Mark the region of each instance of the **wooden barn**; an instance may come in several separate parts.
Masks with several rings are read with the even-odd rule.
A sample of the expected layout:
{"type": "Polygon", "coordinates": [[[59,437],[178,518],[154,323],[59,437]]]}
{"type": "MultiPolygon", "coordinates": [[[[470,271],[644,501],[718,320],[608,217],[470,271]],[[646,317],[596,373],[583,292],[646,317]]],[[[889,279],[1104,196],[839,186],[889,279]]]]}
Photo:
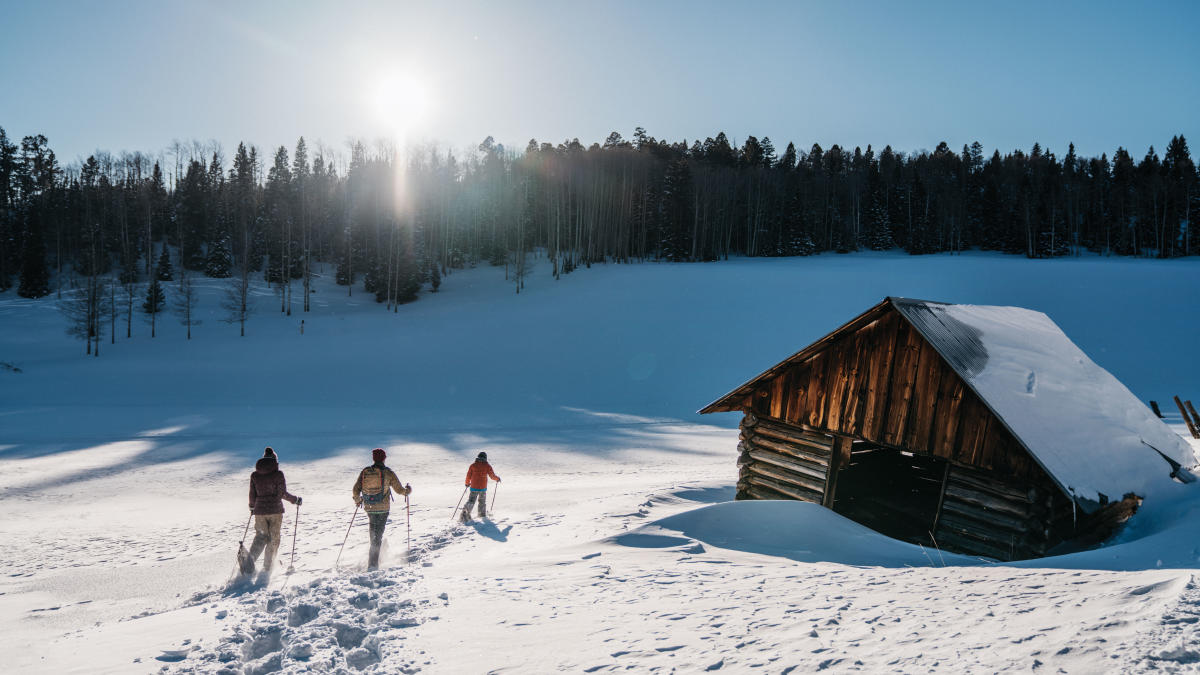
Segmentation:
{"type": "Polygon", "coordinates": [[[1142,499],[1176,486],[1196,463],[1190,448],[1112,375],[1092,362],[1045,314],[1021,308],[961,305],[889,297],[851,321],[702,409],[701,413],[742,411],[737,499],[795,499],[821,504],[891,537],[1006,561],[1041,556],[1063,541],[1097,542],[1133,513],[1142,499]]]}

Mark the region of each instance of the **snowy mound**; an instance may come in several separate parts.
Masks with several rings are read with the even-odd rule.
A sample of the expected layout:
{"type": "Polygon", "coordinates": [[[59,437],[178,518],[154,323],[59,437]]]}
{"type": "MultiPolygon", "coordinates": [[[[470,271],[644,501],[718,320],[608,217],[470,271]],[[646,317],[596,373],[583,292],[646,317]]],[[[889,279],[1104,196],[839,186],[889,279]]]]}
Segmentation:
{"type": "Polygon", "coordinates": [[[798,562],[829,562],[862,566],[934,566],[979,564],[979,559],[925,548],[889,538],[819,505],[797,501],[762,501],[748,500],[714,504],[659,520],[607,540],[624,546],[643,548],[663,548],[693,545],[697,542],[719,548],[788,558],[798,562]]]}

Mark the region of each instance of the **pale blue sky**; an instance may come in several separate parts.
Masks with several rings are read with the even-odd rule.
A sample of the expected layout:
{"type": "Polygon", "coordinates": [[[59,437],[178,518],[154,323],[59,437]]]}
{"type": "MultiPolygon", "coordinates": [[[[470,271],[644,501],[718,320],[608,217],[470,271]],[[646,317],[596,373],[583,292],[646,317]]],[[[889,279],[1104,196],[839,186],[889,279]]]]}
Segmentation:
{"type": "Polygon", "coordinates": [[[429,111],[408,133],[456,147],[474,145],[487,135],[520,148],[530,139],[600,141],[613,129],[629,137],[639,124],[658,137],[692,140],[724,131],[736,140],[767,135],[782,149],[790,139],[803,149],[814,143],[930,149],[943,139],[956,148],[975,140],[1005,151],[1039,142],[1062,155],[1071,140],[1083,155],[1109,152],[1123,144],[1139,158],[1152,143],[1160,152],[1173,134],[1200,135],[1200,2],[498,2],[183,2],[145,1],[16,3],[4,1],[0,53],[0,124],[14,137],[43,132],[64,162],[84,157],[94,149],[160,151],[174,139],[219,140],[229,155],[240,139],[265,147],[294,144],[300,134],[343,152],[348,137],[377,138],[395,130],[371,101],[380,81],[397,71],[424,83],[429,111]]]}

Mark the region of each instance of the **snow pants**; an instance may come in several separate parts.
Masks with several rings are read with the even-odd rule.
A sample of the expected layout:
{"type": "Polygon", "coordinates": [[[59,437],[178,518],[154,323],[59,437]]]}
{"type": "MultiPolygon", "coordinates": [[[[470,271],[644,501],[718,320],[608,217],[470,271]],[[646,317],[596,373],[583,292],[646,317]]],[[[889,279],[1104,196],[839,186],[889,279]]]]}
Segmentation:
{"type": "Polygon", "coordinates": [[[267,515],[254,515],[255,536],[250,548],[249,555],[251,560],[256,560],[259,554],[265,551],[262,569],[266,572],[271,571],[280,542],[283,514],[271,514],[267,515]]]}
{"type": "Polygon", "coordinates": [[[378,566],[381,546],[385,528],[389,515],[388,511],[380,512],[368,512],[370,537],[370,547],[369,554],[368,569],[376,569],[378,566]]]}
{"type": "Polygon", "coordinates": [[[469,520],[472,506],[478,502],[478,514],[480,518],[486,517],[487,490],[474,490],[472,489],[462,512],[461,517],[464,522],[469,520]]]}

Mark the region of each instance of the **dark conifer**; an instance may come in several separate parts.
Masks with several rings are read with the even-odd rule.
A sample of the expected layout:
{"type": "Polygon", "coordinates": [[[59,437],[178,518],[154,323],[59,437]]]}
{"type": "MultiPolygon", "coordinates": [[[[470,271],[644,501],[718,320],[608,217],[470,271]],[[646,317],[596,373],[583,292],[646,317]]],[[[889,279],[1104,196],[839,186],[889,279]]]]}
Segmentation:
{"type": "Polygon", "coordinates": [[[205,269],[205,275],[214,278],[227,278],[231,276],[233,265],[232,254],[228,235],[224,235],[209,247],[205,269]]]}
{"type": "Polygon", "coordinates": [[[152,277],[147,287],[147,292],[142,307],[143,311],[147,314],[156,314],[162,311],[165,305],[165,295],[161,283],[157,277],[152,277]]]}
{"type": "Polygon", "coordinates": [[[25,243],[22,256],[22,263],[18,293],[21,297],[30,298],[39,298],[48,295],[50,291],[49,281],[50,275],[47,265],[45,244],[41,233],[35,229],[31,228],[25,234],[25,243]]]}
{"type": "Polygon", "coordinates": [[[164,241],[155,271],[155,278],[159,281],[173,281],[173,271],[168,248],[164,241]]]}

